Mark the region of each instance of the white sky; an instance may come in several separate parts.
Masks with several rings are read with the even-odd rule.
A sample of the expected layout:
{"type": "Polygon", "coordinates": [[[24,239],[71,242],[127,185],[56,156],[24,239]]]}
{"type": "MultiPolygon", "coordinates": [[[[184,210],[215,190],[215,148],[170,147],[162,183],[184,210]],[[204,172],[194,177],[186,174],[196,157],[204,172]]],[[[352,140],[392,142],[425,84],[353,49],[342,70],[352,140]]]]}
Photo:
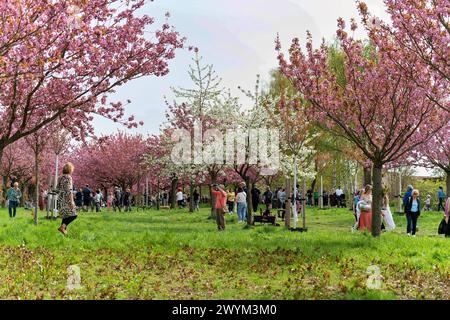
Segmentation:
{"type": "MultiPolygon", "coordinates": [[[[241,96],[238,86],[248,89],[254,88],[256,75],[261,74],[262,79],[268,79],[269,71],[277,67],[274,39],[279,32],[284,49],[288,48],[292,38],[297,37],[304,41],[307,29],[311,32],[317,44],[323,38],[332,42],[337,26],[337,19],[341,17],[348,21],[353,17],[359,21],[355,0],[158,0],[148,3],[143,11],[157,19],[155,26],[159,26],[166,11],[171,13],[170,23],[183,35],[187,37],[187,44],[198,47],[206,63],[213,64],[218,75],[223,78],[223,86],[231,88],[233,94],[241,96]]],[[[129,98],[132,102],[128,107],[128,115],[134,114],[137,120],[144,120],[144,126],[131,131],[145,134],[158,134],[159,127],[165,120],[164,114],[165,110],[164,96],[171,98],[171,86],[191,87],[187,72],[188,66],[194,53],[187,50],[180,50],[170,65],[170,74],[162,78],[148,77],[131,82],[118,89],[113,98],[124,101],[129,98]]],[[[108,134],[124,128],[108,120],[95,118],[96,134],[108,134]]],[[[381,0],[366,0],[370,11],[383,19],[388,20],[381,0]]],[[[355,36],[364,37],[363,32],[355,36]]]]}

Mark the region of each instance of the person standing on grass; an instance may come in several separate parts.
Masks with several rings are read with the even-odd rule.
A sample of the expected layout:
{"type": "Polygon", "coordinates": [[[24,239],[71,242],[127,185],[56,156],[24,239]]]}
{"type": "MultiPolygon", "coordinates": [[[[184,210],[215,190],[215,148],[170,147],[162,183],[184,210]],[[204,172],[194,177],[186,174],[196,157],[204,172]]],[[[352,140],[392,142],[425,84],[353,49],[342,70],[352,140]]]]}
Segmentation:
{"type": "Polygon", "coordinates": [[[199,211],[200,194],[199,193],[197,189],[195,189],[193,194],[194,206],[194,210],[199,211]]]}
{"type": "Polygon", "coordinates": [[[83,209],[86,213],[88,211],[90,206],[91,200],[91,196],[92,192],[88,185],[86,185],[82,192],[83,196],[83,209]]]}
{"type": "Polygon", "coordinates": [[[358,228],[360,230],[368,230],[370,233],[372,230],[372,187],[371,185],[366,185],[360,201],[358,204],[360,211],[359,221],[358,228]]]}
{"type": "Polygon", "coordinates": [[[445,202],[444,209],[444,218],[447,224],[446,232],[445,233],[445,237],[450,237],[450,227],[448,226],[450,219],[449,220],[450,212],[450,197],[447,197],[446,204],[445,202]]]}
{"type": "Polygon", "coordinates": [[[252,201],[253,212],[256,213],[257,213],[258,207],[259,206],[261,193],[259,189],[258,189],[255,185],[251,191],[252,201]]]}
{"type": "Polygon", "coordinates": [[[270,186],[269,185],[263,195],[263,201],[266,206],[266,209],[270,211],[272,208],[272,200],[273,194],[270,188],[270,186]]]}
{"type": "Polygon", "coordinates": [[[383,220],[385,225],[386,231],[391,231],[395,229],[395,224],[390,208],[390,204],[389,200],[388,189],[385,188],[383,191],[383,199],[381,212],[382,216],[382,220],[383,220]]]}
{"type": "Polygon", "coordinates": [[[125,191],[124,195],[123,193],[123,198],[124,212],[131,212],[131,192],[130,188],[127,188],[125,191]]]}
{"type": "Polygon", "coordinates": [[[74,166],[70,161],[64,165],[63,170],[63,176],[59,177],[57,186],[58,198],[58,206],[59,212],[62,217],[62,221],[61,225],[58,229],[62,234],[67,235],[67,228],[70,223],[74,221],[77,217],[76,207],[72,190],[73,190],[72,174],[74,170],[74,166]]]}
{"type": "Polygon", "coordinates": [[[353,200],[353,213],[355,217],[355,221],[357,222],[358,221],[357,210],[357,205],[360,200],[361,196],[361,194],[359,190],[355,192],[353,200]]]}
{"type": "Polygon", "coordinates": [[[97,213],[102,211],[101,210],[102,201],[103,197],[102,194],[100,190],[97,190],[96,195],[95,193],[94,199],[96,211],[97,213]]]}
{"type": "Polygon", "coordinates": [[[230,187],[228,190],[227,194],[227,198],[228,212],[231,214],[233,214],[235,209],[234,208],[234,207],[236,196],[235,192],[230,187]]]}
{"type": "Polygon", "coordinates": [[[314,206],[318,207],[316,206],[319,206],[319,193],[318,191],[315,191],[313,192],[314,206]]]}
{"type": "Polygon", "coordinates": [[[425,203],[424,211],[431,211],[431,196],[429,193],[426,198],[425,203]]]}
{"type": "Polygon", "coordinates": [[[336,194],[337,207],[339,208],[343,207],[343,197],[344,193],[342,189],[341,190],[341,186],[339,186],[338,189],[337,188],[335,192],[336,194]]]}
{"type": "Polygon", "coordinates": [[[439,212],[441,208],[444,209],[444,204],[446,196],[443,190],[443,188],[441,185],[438,190],[438,206],[437,211],[439,212]]]}
{"type": "Polygon", "coordinates": [[[413,189],[414,189],[412,185],[408,185],[407,187],[407,191],[405,193],[403,200],[403,206],[405,214],[406,214],[406,210],[405,209],[407,200],[411,197],[413,189]]]}
{"type": "Polygon", "coordinates": [[[238,187],[238,192],[236,197],[237,209],[238,219],[238,223],[241,223],[247,220],[247,195],[245,191],[244,191],[242,187],[238,187]]]}
{"type": "Polygon", "coordinates": [[[10,218],[15,218],[16,216],[16,211],[20,201],[20,199],[22,195],[21,191],[20,191],[18,182],[14,182],[11,187],[11,188],[8,189],[6,196],[6,198],[8,202],[8,206],[9,214],[10,218]]]}
{"type": "Polygon", "coordinates": [[[225,213],[224,209],[226,206],[227,197],[227,193],[224,190],[224,186],[216,184],[212,185],[212,194],[215,198],[216,220],[219,232],[225,230],[225,213]]]}
{"type": "Polygon", "coordinates": [[[419,191],[415,188],[412,192],[411,196],[407,199],[405,207],[405,211],[407,219],[407,235],[410,236],[415,236],[417,229],[417,227],[416,229],[418,217],[420,216],[420,206],[419,191]]]}
{"type": "Polygon", "coordinates": [[[77,207],[77,208],[81,208],[83,205],[83,195],[82,188],[79,188],[75,195],[75,203],[77,207]]]}
{"type": "Polygon", "coordinates": [[[118,208],[119,212],[121,212],[122,208],[122,193],[119,187],[117,185],[114,192],[113,209],[115,213],[118,208]]]}
{"type": "Polygon", "coordinates": [[[178,207],[178,208],[182,208],[183,204],[183,193],[181,189],[179,188],[176,194],[177,201],[178,207]]]}

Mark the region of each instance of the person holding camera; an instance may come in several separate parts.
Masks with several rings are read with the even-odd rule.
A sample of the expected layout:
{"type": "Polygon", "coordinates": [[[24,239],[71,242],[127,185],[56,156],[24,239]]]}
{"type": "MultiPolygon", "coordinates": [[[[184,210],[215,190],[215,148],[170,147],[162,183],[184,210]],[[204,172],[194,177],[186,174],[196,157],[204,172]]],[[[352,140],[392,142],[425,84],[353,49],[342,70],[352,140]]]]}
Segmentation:
{"type": "Polygon", "coordinates": [[[215,198],[216,219],[219,232],[225,230],[225,214],[226,212],[225,207],[226,209],[227,194],[224,190],[224,186],[222,185],[213,184],[212,187],[212,194],[215,198]]]}

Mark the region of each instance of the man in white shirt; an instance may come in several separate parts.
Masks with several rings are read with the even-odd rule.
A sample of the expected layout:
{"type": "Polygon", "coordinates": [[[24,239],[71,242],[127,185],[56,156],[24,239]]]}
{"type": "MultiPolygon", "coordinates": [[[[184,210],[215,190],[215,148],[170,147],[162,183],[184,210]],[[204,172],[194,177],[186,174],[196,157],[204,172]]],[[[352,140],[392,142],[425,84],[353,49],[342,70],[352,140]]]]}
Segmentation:
{"type": "Polygon", "coordinates": [[[179,189],[176,195],[178,204],[178,208],[181,208],[183,204],[183,192],[179,189]]]}
{"type": "Polygon", "coordinates": [[[340,186],[339,185],[338,189],[335,190],[337,191],[335,191],[338,203],[338,207],[343,207],[343,195],[344,193],[340,186]]]}

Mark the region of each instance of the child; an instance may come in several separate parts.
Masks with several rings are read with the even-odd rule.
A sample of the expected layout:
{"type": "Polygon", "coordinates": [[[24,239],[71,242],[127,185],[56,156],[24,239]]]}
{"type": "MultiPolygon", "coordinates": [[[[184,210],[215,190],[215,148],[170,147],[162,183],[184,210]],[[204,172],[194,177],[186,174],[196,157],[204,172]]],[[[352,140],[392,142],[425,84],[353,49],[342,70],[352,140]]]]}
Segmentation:
{"type": "Polygon", "coordinates": [[[425,207],[424,212],[425,210],[427,211],[431,211],[431,196],[432,195],[428,194],[425,201],[425,207]]]}

